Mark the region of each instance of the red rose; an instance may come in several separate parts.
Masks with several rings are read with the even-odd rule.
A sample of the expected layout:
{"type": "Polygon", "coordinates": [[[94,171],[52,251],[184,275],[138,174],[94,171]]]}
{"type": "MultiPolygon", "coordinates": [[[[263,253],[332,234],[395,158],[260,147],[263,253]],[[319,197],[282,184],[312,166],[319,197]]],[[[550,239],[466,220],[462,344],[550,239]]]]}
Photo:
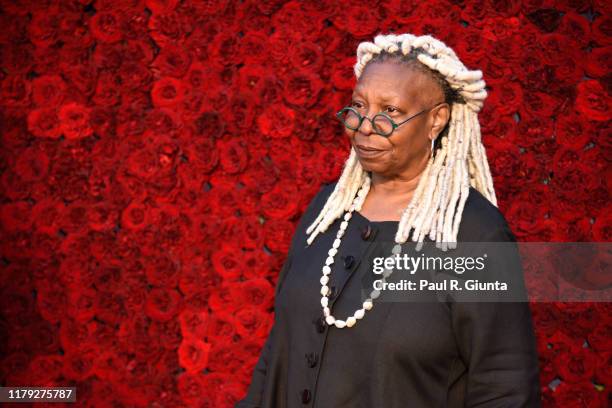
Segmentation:
{"type": "Polygon", "coordinates": [[[175,287],[178,282],[178,277],[180,269],[180,264],[168,256],[161,254],[160,255],[149,257],[144,264],[147,281],[152,285],[162,287],[175,287]]]}
{"type": "Polygon", "coordinates": [[[569,113],[561,116],[557,119],[557,124],[555,138],[558,143],[566,148],[578,151],[580,150],[590,141],[593,130],[586,118],[574,112],[569,113]]]}
{"type": "Polygon", "coordinates": [[[151,95],[153,103],[156,107],[172,107],[181,103],[187,93],[185,85],[181,80],[169,77],[163,77],[155,82],[151,91],[151,95]]]}
{"type": "Polygon", "coordinates": [[[61,136],[62,128],[55,108],[42,108],[31,110],[28,115],[28,130],[37,137],[56,139],[61,136]]]}
{"type": "Polygon", "coordinates": [[[209,317],[208,312],[188,309],[184,309],[180,314],[179,319],[183,337],[205,338],[207,333],[209,317]]]}
{"type": "Polygon", "coordinates": [[[561,314],[554,304],[542,303],[537,303],[532,305],[533,319],[537,323],[535,328],[538,334],[542,334],[544,336],[552,336],[557,331],[560,321],[561,314]]]}
{"type": "Polygon", "coordinates": [[[217,165],[219,161],[219,152],[213,139],[204,137],[196,137],[194,136],[184,147],[184,153],[188,160],[194,168],[203,173],[210,173],[217,165]]]}
{"type": "Polygon", "coordinates": [[[240,252],[238,247],[230,244],[223,244],[217,250],[213,252],[211,259],[215,271],[225,279],[230,280],[236,280],[241,276],[242,264],[240,257],[240,252]]]}
{"type": "Polygon", "coordinates": [[[271,276],[273,273],[273,263],[271,257],[261,251],[250,251],[243,254],[245,269],[243,275],[245,279],[264,278],[271,276]]]}
{"type": "Polygon", "coordinates": [[[178,0],[166,0],[162,1],[158,0],[145,0],[146,7],[151,10],[154,14],[158,14],[170,12],[174,10],[177,6],[179,2],[178,0]]]}
{"type": "Polygon", "coordinates": [[[121,40],[123,36],[121,28],[122,21],[120,16],[123,15],[110,9],[109,10],[99,11],[93,16],[89,22],[89,26],[91,27],[91,31],[95,39],[103,43],[115,43],[121,40]]]}
{"type": "Polygon", "coordinates": [[[610,97],[606,95],[606,93],[601,83],[596,80],[586,80],[578,83],[577,87],[576,106],[576,110],[592,120],[599,121],[605,121],[610,120],[611,116],[610,115],[611,108],[610,103],[610,97]]]}
{"type": "Polygon", "coordinates": [[[256,307],[250,307],[248,306],[235,311],[236,331],[240,336],[247,338],[263,338],[267,336],[270,330],[273,320],[267,313],[256,307]]]}
{"type": "Polygon", "coordinates": [[[297,195],[297,190],[295,186],[290,184],[284,186],[280,184],[262,196],[262,207],[265,216],[271,219],[291,219],[297,212],[297,203],[294,199],[297,195]]]}
{"type": "Polygon", "coordinates": [[[243,62],[245,53],[242,50],[242,44],[239,38],[234,33],[232,30],[226,30],[217,34],[209,46],[209,60],[211,64],[223,66],[226,65],[235,65],[243,62]]]}
{"type": "Polygon", "coordinates": [[[284,138],[289,136],[294,132],[295,116],[296,116],[295,111],[281,104],[274,104],[267,107],[257,120],[261,132],[266,135],[273,138],[284,138]]]}
{"type": "MultiPolygon", "coordinates": [[[[120,99],[121,97],[119,85],[116,80],[116,77],[108,74],[104,75],[104,74],[99,77],[96,88],[95,94],[92,99],[97,105],[106,106],[114,106],[120,103],[120,99]]],[[[92,122],[90,119],[90,123],[92,122]]]]}
{"type": "Polygon", "coordinates": [[[612,323],[604,321],[602,321],[591,331],[587,335],[589,346],[598,352],[607,352],[612,351],[612,323]]]}
{"type": "Polygon", "coordinates": [[[117,382],[121,381],[121,377],[123,376],[128,364],[128,356],[120,351],[122,350],[115,348],[108,350],[103,350],[95,359],[93,367],[93,373],[100,378],[112,382],[117,382]]]}
{"type": "Polygon", "coordinates": [[[63,356],[52,354],[47,355],[36,355],[29,363],[28,371],[30,378],[30,383],[33,386],[41,386],[48,382],[57,380],[62,373],[63,363],[63,356]]]}
{"type": "Polygon", "coordinates": [[[16,159],[15,166],[15,170],[25,182],[33,182],[45,179],[48,173],[49,163],[49,158],[47,154],[44,150],[35,147],[31,147],[23,150],[22,154],[16,159]]]}
{"type": "Polygon", "coordinates": [[[61,12],[57,6],[52,6],[48,9],[44,10],[33,10],[32,17],[28,28],[29,40],[38,47],[43,48],[49,48],[58,40],[59,32],[60,18],[61,12]]]}
{"type": "MultiPolygon", "coordinates": [[[[612,378],[612,352],[601,352],[598,357],[598,360],[595,375],[595,382],[602,384],[607,379],[612,378]]],[[[606,338],[609,342],[610,337],[606,338]]]]}
{"type": "Polygon", "coordinates": [[[168,45],[162,48],[160,52],[156,57],[152,65],[157,72],[162,76],[169,76],[181,79],[185,74],[190,66],[191,60],[190,56],[183,47],[178,47],[169,43],[168,45]]]}
{"type": "Polygon", "coordinates": [[[205,375],[200,372],[191,373],[186,371],[177,376],[177,386],[181,399],[192,406],[205,407],[213,407],[213,395],[219,388],[212,388],[208,392],[204,386],[203,378],[212,374],[205,375]]]}
{"type": "MultiPolygon", "coordinates": [[[[558,242],[588,242],[592,241],[591,224],[589,219],[587,217],[569,221],[566,223],[561,223],[558,229],[553,236],[553,241],[558,242]]],[[[560,218],[567,218],[564,214],[560,218]]]]}
{"type": "Polygon", "coordinates": [[[121,218],[121,223],[122,227],[132,230],[138,230],[143,228],[150,224],[150,214],[147,207],[144,203],[137,201],[133,201],[124,209],[121,218]]]}
{"type": "Polygon", "coordinates": [[[241,236],[241,245],[243,249],[252,250],[257,250],[261,248],[264,241],[264,231],[262,227],[263,221],[258,215],[252,215],[250,216],[244,216],[236,219],[235,227],[233,233],[237,236],[241,236]]]}
{"type": "Polygon", "coordinates": [[[555,407],[572,408],[576,408],[602,406],[597,402],[598,398],[598,393],[591,381],[586,378],[579,383],[565,383],[563,382],[556,387],[553,394],[555,407]]]}
{"type": "Polygon", "coordinates": [[[184,369],[189,373],[195,373],[205,368],[208,363],[208,359],[210,351],[211,345],[203,341],[192,337],[184,338],[178,350],[179,362],[184,369]]]}
{"type": "Polygon", "coordinates": [[[96,307],[96,291],[91,288],[85,287],[79,287],[78,290],[70,291],[68,298],[69,303],[69,307],[67,310],[68,314],[77,322],[87,322],[93,318],[96,312],[95,305],[96,307]]]}
{"type": "Polygon", "coordinates": [[[545,217],[546,207],[539,207],[528,201],[526,201],[525,197],[520,196],[511,202],[506,214],[508,221],[512,226],[517,237],[535,235],[545,229],[545,217]]]}
{"type": "Polygon", "coordinates": [[[606,210],[602,211],[600,216],[596,217],[594,224],[592,225],[593,235],[594,241],[599,242],[612,242],[612,211],[610,211],[610,206],[608,206],[606,210]]]}
{"type": "Polygon", "coordinates": [[[162,321],[167,321],[171,319],[180,311],[181,305],[181,297],[179,293],[173,289],[157,288],[153,288],[148,294],[145,305],[145,314],[155,320],[162,321]]]}
{"type": "Polygon", "coordinates": [[[175,351],[181,343],[182,337],[180,329],[180,324],[177,319],[172,319],[165,322],[153,321],[149,327],[148,334],[149,337],[158,338],[161,346],[166,350],[175,351]]]}
{"type": "Polygon", "coordinates": [[[230,174],[242,173],[247,167],[249,159],[248,151],[245,146],[243,141],[235,138],[226,141],[224,140],[218,142],[218,146],[220,157],[220,164],[224,171],[230,174]]]}
{"type": "Polygon", "coordinates": [[[595,78],[599,78],[603,77],[608,74],[608,69],[606,69],[606,63],[612,59],[612,46],[603,47],[593,48],[586,56],[586,63],[584,68],[588,76],[595,78]]]}
{"type": "Polygon", "coordinates": [[[219,372],[234,373],[239,371],[243,363],[242,358],[242,348],[239,343],[223,342],[219,341],[215,343],[214,342],[211,350],[208,368],[214,372],[219,372]]]}
{"type": "Polygon", "coordinates": [[[317,172],[321,177],[321,182],[325,183],[329,183],[339,178],[341,171],[346,159],[346,153],[342,152],[342,153],[334,150],[325,148],[323,151],[317,152],[318,161],[317,166],[317,172]]]}
{"type": "Polygon", "coordinates": [[[3,228],[8,232],[25,231],[31,227],[32,223],[32,205],[24,201],[20,201],[18,202],[10,202],[0,206],[0,220],[3,228]]]}
{"type": "Polygon", "coordinates": [[[610,44],[609,36],[610,37],[609,31],[610,17],[604,14],[594,19],[591,23],[591,32],[593,40],[598,44],[610,44]]]}
{"type": "Polygon", "coordinates": [[[63,358],[63,374],[66,379],[78,381],[84,381],[93,375],[93,361],[97,354],[96,350],[92,348],[86,350],[82,349],[77,351],[70,351],[66,353],[63,358]]]}
{"type": "Polygon", "coordinates": [[[108,202],[102,202],[91,205],[87,210],[88,225],[91,230],[98,231],[110,231],[114,229],[117,224],[119,217],[118,211],[112,203],[108,202]]]}
{"type": "MultiPolygon", "coordinates": [[[[538,125],[537,131],[541,129],[548,124],[542,118],[548,118],[554,114],[557,110],[560,102],[556,97],[550,95],[546,92],[531,91],[533,92],[526,92],[523,96],[521,103],[521,112],[527,112],[534,117],[530,118],[534,125],[538,125]]],[[[523,116],[521,123],[529,122],[528,120],[522,120],[527,118],[530,116],[524,115],[523,116]]],[[[543,137],[549,136],[549,135],[543,135],[543,137]]],[[[519,128],[522,126],[519,123],[519,128]]]]}
{"type": "MultiPolygon", "coordinates": [[[[123,302],[123,297],[118,292],[116,288],[111,286],[107,291],[97,291],[96,295],[95,313],[97,318],[102,321],[112,324],[118,324],[121,320],[126,318],[126,311],[123,302]]],[[[147,303],[149,316],[159,317],[161,319],[165,317],[171,312],[161,308],[167,305],[160,305],[160,303],[166,299],[159,300],[160,296],[159,296],[153,300],[147,299],[150,303],[147,303]],[[152,311],[153,307],[149,305],[155,301],[159,302],[155,306],[158,308],[152,311]],[[166,311],[166,315],[162,314],[166,311]]],[[[107,273],[113,272],[107,269],[102,272],[107,273]]],[[[98,285],[101,286],[99,282],[103,279],[97,279],[98,285]]]]}
{"type": "Polygon", "coordinates": [[[207,336],[208,340],[214,345],[224,342],[231,342],[236,330],[235,317],[226,311],[220,310],[210,316],[210,320],[208,326],[208,331],[207,336]]]}
{"type": "Polygon", "coordinates": [[[244,305],[250,305],[258,308],[262,310],[266,310],[273,305],[274,288],[267,279],[259,279],[251,279],[240,282],[230,287],[230,291],[232,294],[232,298],[238,303],[244,305]]]}
{"type": "Polygon", "coordinates": [[[249,166],[249,171],[240,174],[240,180],[247,188],[256,189],[257,192],[262,193],[270,191],[274,186],[278,179],[272,164],[263,160],[258,160],[249,166]]]}
{"type": "Polygon", "coordinates": [[[153,14],[148,21],[148,33],[160,47],[164,47],[172,43],[180,43],[184,42],[185,38],[191,30],[192,26],[188,21],[187,17],[175,11],[172,12],[153,14]]]}
{"type": "Polygon", "coordinates": [[[0,90],[2,97],[1,105],[14,108],[26,108],[30,102],[31,86],[30,84],[23,75],[17,74],[19,75],[12,75],[2,80],[0,90]]]}
{"type": "Polygon", "coordinates": [[[590,192],[600,185],[600,181],[597,175],[593,173],[591,168],[582,163],[579,163],[572,167],[562,168],[555,172],[552,181],[552,187],[556,194],[560,197],[571,202],[582,201],[584,198],[589,196],[590,192]]]}
{"type": "Polygon", "coordinates": [[[297,71],[289,72],[287,80],[284,87],[284,96],[286,101],[290,104],[304,108],[310,108],[316,103],[323,88],[323,83],[318,75],[304,70],[299,70],[297,71]]]}
{"type": "Polygon", "coordinates": [[[290,243],[295,230],[295,225],[289,221],[281,219],[269,219],[264,225],[266,233],[265,243],[267,248],[275,252],[285,254],[288,252],[290,243]]]}

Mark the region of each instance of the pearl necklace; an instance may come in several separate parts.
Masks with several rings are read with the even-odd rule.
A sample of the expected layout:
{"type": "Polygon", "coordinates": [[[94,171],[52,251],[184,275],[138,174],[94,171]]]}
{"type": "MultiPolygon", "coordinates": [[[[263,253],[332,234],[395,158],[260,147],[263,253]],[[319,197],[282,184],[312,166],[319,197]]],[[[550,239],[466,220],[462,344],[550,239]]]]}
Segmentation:
{"type": "MultiPolygon", "coordinates": [[[[367,311],[373,309],[373,300],[380,296],[380,290],[373,290],[368,298],[363,303],[361,308],[355,311],[353,315],[344,320],[336,319],[331,313],[329,306],[329,300],[328,296],[330,289],[327,285],[331,271],[330,265],[334,263],[334,258],[338,251],[343,236],[348,226],[348,222],[351,218],[354,210],[360,211],[370,186],[370,179],[366,177],[366,180],[360,189],[351,206],[348,212],[345,213],[343,219],[332,247],[328,252],[328,256],[322,269],[322,276],[320,280],[322,286],[320,292],[322,296],[321,303],[325,320],[328,325],[333,325],[338,328],[349,328],[354,326],[358,320],[362,319],[367,311]]],[[[384,283],[387,277],[391,275],[394,269],[384,269],[381,281],[384,283]]],[[[396,240],[396,244],[392,250],[393,255],[401,254],[401,245],[396,240]]]]}

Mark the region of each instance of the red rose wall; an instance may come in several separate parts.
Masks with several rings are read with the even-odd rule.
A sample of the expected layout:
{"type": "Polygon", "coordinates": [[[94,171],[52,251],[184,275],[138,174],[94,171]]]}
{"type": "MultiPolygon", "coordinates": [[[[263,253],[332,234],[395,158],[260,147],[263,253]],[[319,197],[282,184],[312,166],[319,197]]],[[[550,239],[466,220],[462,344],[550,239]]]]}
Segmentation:
{"type": "MultiPolygon", "coordinates": [[[[297,221],[321,184],[337,179],[350,146],[333,114],[347,104],[354,81],[353,67],[357,44],[382,32],[432,34],[453,48],[468,68],[482,70],[490,92],[479,118],[500,205],[519,241],[610,241],[610,62],[612,55],[609,1],[374,1],[350,5],[346,2],[145,0],[111,1],[2,1],[0,44],[1,124],[1,352],[1,385],[77,386],[78,406],[230,407],[245,394],[253,368],[273,320],[273,289],[297,221]]],[[[612,308],[609,303],[532,303],[540,356],[544,407],[604,407],[609,403],[612,372],[612,308]]]]}

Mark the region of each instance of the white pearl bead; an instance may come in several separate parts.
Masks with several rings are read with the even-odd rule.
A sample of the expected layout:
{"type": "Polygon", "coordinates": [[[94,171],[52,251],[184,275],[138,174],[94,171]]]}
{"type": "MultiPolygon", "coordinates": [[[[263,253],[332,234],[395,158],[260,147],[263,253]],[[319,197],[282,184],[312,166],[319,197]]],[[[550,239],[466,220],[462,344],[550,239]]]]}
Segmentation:
{"type": "Polygon", "coordinates": [[[334,261],[333,257],[329,256],[328,256],[325,262],[326,265],[329,265],[333,263],[334,261]]]}
{"type": "Polygon", "coordinates": [[[333,248],[337,248],[336,249],[340,246],[341,240],[338,238],[336,238],[333,244],[333,248]]]}
{"type": "Polygon", "coordinates": [[[356,318],[352,316],[348,318],[347,318],[346,322],[346,326],[350,328],[351,327],[355,325],[357,320],[356,319],[356,318]]]}
{"type": "Polygon", "coordinates": [[[400,254],[401,252],[401,245],[399,244],[397,244],[393,247],[392,252],[394,254],[400,254]]]}
{"type": "Polygon", "coordinates": [[[328,307],[328,305],[329,299],[325,296],[324,295],[321,299],[321,304],[323,308],[328,307]]]}
{"type": "Polygon", "coordinates": [[[329,281],[329,277],[326,275],[325,275],[321,277],[320,282],[322,285],[326,285],[329,281]]]}
{"type": "Polygon", "coordinates": [[[367,300],[363,302],[363,309],[367,310],[371,310],[373,306],[373,304],[371,300],[367,300]]]}
{"type": "Polygon", "coordinates": [[[346,213],[344,216],[344,220],[349,221],[352,215],[350,212],[346,213]]]}
{"type": "Polygon", "coordinates": [[[335,320],[334,325],[338,328],[344,328],[346,326],[346,322],[342,320],[335,320]]]}
{"type": "Polygon", "coordinates": [[[321,295],[326,296],[327,296],[327,295],[329,291],[329,287],[325,285],[321,287],[321,292],[320,290],[321,295]]]}
{"type": "Polygon", "coordinates": [[[331,272],[331,268],[327,265],[325,265],[322,270],[324,274],[329,274],[331,272]]]}
{"type": "Polygon", "coordinates": [[[375,299],[379,297],[380,295],[380,290],[373,290],[371,293],[370,297],[373,299],[375,299]]]}
{"type": "Polygon", "coordinates": [[[346,221],[342,221],[341,226],[340,224],[340,229],[343,230],[345,230],[347,228],[348,224],[348,222],[346,221]]]}
{"type": "Polygon", "coordinates": [[[331,315],[331,313],[329,307],[324,307],[323,310],[324,316],[326,316],[326,317],[331,315]]]}
{"type": "Polygon", "coordinates": [[[330,248],[330,250],[328,252],[329,255],[333,257],[334,256],[335,256],[338,250],[335,248],[330,248]]]}
{"type": "Polygon", "coordinates": [[[362,319],[364,317],[365,311],[364,309],[359,309],[354,313],[354,317],[357,319],[362,319]]]}
{"type": "Polygon", "coordinates": [[[326,317],[326,321],[329,325],[333,325],[335,321],[335,318],[332,316],[328,316],[326,317]]]}

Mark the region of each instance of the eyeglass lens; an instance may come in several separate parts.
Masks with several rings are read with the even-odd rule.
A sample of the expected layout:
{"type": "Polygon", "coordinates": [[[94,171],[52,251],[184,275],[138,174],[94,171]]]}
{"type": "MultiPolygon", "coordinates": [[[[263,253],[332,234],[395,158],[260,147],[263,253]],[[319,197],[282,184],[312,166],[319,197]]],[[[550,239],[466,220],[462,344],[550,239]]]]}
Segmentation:
{"type": "MultiPolygon", "coordinates": [[[[382,115],[376,115],[373,119],[373,128],[374,132],[384,135],[390,134],[393,130],[393,126],[390,120],[386,117],[382,115]]],[[[346,127],[352,130],[356,130],[359,125],[360,119],[356,112],[347,109],[342,112],[340,116],[346,127]]],[[[363,121],[367,120],[365,117],[363,121]]]]}

